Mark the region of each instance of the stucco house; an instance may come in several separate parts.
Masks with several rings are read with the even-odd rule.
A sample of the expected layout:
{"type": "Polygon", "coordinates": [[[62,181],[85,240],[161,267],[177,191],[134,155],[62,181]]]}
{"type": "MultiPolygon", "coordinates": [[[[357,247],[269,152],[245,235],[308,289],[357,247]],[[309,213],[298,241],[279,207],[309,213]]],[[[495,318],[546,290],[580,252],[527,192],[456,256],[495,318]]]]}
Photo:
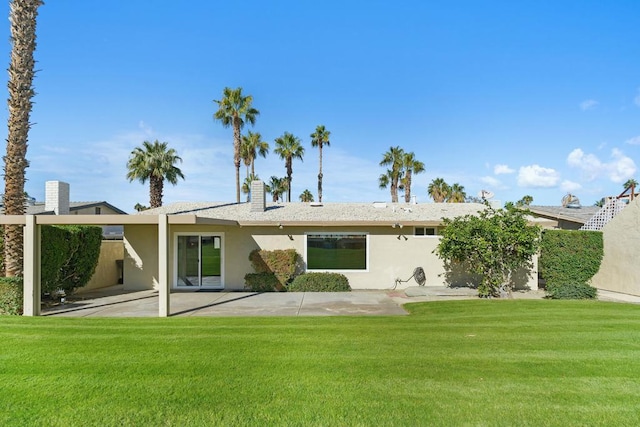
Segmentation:
{"type": "MultiPolygon", "coordinates": [[[[124,290],[155,289],[159,291],[159,316],[168,316],[170,295],[172,291],[225,290],[243,290],[245,285],[244,276],[253,271],[248,257],[253,249],[294,249],[301,255],[304,271],[337,271],[347,276],[352,289],[388,289],[417,285],[413,282],[397,284],[397,280],[409,279],[416,267],[422,267],[426,276],[426,286],[443,286],[443,264],[433,251],[437,247],[443,218],[452,218],[469,214],[474,215],[487,207],[483,204],[462,203],[393,204],[383,202],[365,203],[266,203],[265,185],[259,181],[252,184],[252,203],[220,203],[192,202],[176,203],[132,215],[31,215],[0,218],[0,223],[25,225],[24,281],[25,285],[25,315],[38,315],[40,308],[40,261],[39,256],[40,226],[50,224],[122,225],[124,229],[124,290]]],[[[515,285],[537,290],[537,259],[534,259],[534,268],[515,285]]],[[[469,278],[460,276],[460,284],[467,284],[469,278]]]]}

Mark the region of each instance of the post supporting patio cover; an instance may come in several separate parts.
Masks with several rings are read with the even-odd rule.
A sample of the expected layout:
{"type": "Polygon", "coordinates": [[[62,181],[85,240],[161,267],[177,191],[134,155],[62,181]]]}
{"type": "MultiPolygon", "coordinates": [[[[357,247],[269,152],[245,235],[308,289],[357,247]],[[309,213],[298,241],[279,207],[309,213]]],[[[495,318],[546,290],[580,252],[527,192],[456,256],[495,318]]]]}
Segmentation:
{"type": "Polygon", "coordinates": [[[159,317],[168,317],[170,313],[170,298],[169,273],[168,269],[169,263],[169,259],[168,255],[169,251],[169,230],[168,217],[165,213],[158,216],[158,258],[158,275],[159,297],[159,317]]]}
{"type": "Polygon", "coordinates": [[[41,235],[41,225],[37,224],[35,215],[26,215],[25,220],[23,248],[23,316],[39,316],[41,312],[41,261],[40,257],[41,235]]]}

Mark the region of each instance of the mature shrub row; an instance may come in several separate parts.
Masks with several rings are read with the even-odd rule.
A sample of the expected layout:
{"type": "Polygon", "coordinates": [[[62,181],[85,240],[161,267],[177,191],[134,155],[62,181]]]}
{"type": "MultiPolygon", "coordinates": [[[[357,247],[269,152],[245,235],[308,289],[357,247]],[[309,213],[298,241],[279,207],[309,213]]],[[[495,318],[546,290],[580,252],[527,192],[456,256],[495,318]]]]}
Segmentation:
{"type": "Polygon", "coordinates": [[[289,286],[288,290],[292,292],[347,292],[351,290],[347,277],[342,274],[337,273],[319,272],[313,272],[298,275],[289,286]]]}
{"type": "Polygon", "coordinates": [[[261,250],[257,249],[250,252],[249,259],[256,273],[250,273],[245,276],[245,284],[248,289],[261,292],[276,291],[286,291],[287,286],[301,269],[302,261],[300,256],[294,249],[278,250],[261,250]],[[270,275],[274,277],[267,277],[270,275]]]}
{"type": "Polygon", "coordinates": [[[23,308],[23,281],[21,277],[0,277],[0,315],[18,315],[22,314],[23,308]]]}
{"type": "Polygon", "coordinates": [[[587,284],[600,268],[603,255],[603,242],[602,233],[597,231],[553,230],[547,230],[543,232],[541,243],[541,252],[539,262],[539,269],[541,277],[545,280],[547,293],[550,298],[561,299],[575,299],[596,298],[597,290],[587,284]]]}
{"type": "Polygon", "coordinates": [[[41,274],[42,292],[46,294],[62,290],[66,293],[72,293],[75,289],[86,285],[94,273],[98,262],[102,239],[102,228],[94,226],[46,226],[42,227],[41,246],[41,274]]]}

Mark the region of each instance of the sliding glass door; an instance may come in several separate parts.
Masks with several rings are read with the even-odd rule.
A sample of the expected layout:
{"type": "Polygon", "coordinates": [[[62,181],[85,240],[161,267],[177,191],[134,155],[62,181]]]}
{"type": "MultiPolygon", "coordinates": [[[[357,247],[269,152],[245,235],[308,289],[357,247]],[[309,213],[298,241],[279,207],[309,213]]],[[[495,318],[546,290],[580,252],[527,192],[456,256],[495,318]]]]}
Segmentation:
{"type": "Polygon", "coordinates": [[[210,234],[190,235],[176,235],[176,260],[175,267],[176,275],[175,282],[177,288],[188,289],[221,289],[224,287],[222,279],[222,236],[210,234]]]}

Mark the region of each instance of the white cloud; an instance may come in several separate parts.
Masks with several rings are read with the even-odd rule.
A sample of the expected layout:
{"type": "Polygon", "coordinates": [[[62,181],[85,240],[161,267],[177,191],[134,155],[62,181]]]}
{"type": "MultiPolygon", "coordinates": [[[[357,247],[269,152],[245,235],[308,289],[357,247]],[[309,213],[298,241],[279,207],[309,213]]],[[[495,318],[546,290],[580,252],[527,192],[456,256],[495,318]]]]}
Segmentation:
{"type": "Polygon", "coordinates": [[[580,103],[580,105],[579,105],[581,110],[584,111],[593,109],[599,104],[598,101],[592,99],[588,99],[580,103]]]}
{"type": "Polygon", "coordinates": [[[629,139],[625,141],[627,144],[634,145],[640,145],[640,136],[636,136],[634,137],[629,139]]]}
{"type": "Polygon", "coordinates": [[[566,180],[562,182],[560,186],[563,191],[568,192],[573,192],[582,189],[582,185],[578,183],[567,180],[566,180]]]}
{"type": "Polygon", "coordinates": [[[586,154],[579,148],[574,150],[567,156],[567,161],[568,165],[582,170],[588,180],[593,180],[603,171],[603,163],[593,154],[586,154]]]}
{"type": "Polygon", "coordinates": [[[501,174],[510,174],[515,172],[515,170],[511,169],[508,165],[500,164],[494,166],[494,174],[498,175],[501,174]]]}
{"type": "Polygon", "coordinates": [[[612,161],[607,164],[607,170],[610,180],[616,183],[621,183],[634,176],[637,170],[635,163],[631,158],[626,156],[623,152],[618,149],[614,149],[612,152],[612,161]]]}
{"type": "Polygon", "coordinates": [[[569,155],[567,159],[568,165],[579,169],[582,171],[586,179],[590,181],[600,177],[605,177],[616,183],[620,183],[634,176],[637,170],[635,163],[631,158],[627,156],[619,149],[613,149],[611,153],[611,161],[607,162],[603,162],[596,156],[592,154],[586,154],[580,149],[574,149],[569,155]]]}
{"type": "Polygon", "coordinates": [[[518,175],[518,185],[522,187],[539,188],[548,188],[557,186],[560,176],[556,170],[549,168],[545,168],[536,164],[534,165],[520,167],[518,175]]]}

